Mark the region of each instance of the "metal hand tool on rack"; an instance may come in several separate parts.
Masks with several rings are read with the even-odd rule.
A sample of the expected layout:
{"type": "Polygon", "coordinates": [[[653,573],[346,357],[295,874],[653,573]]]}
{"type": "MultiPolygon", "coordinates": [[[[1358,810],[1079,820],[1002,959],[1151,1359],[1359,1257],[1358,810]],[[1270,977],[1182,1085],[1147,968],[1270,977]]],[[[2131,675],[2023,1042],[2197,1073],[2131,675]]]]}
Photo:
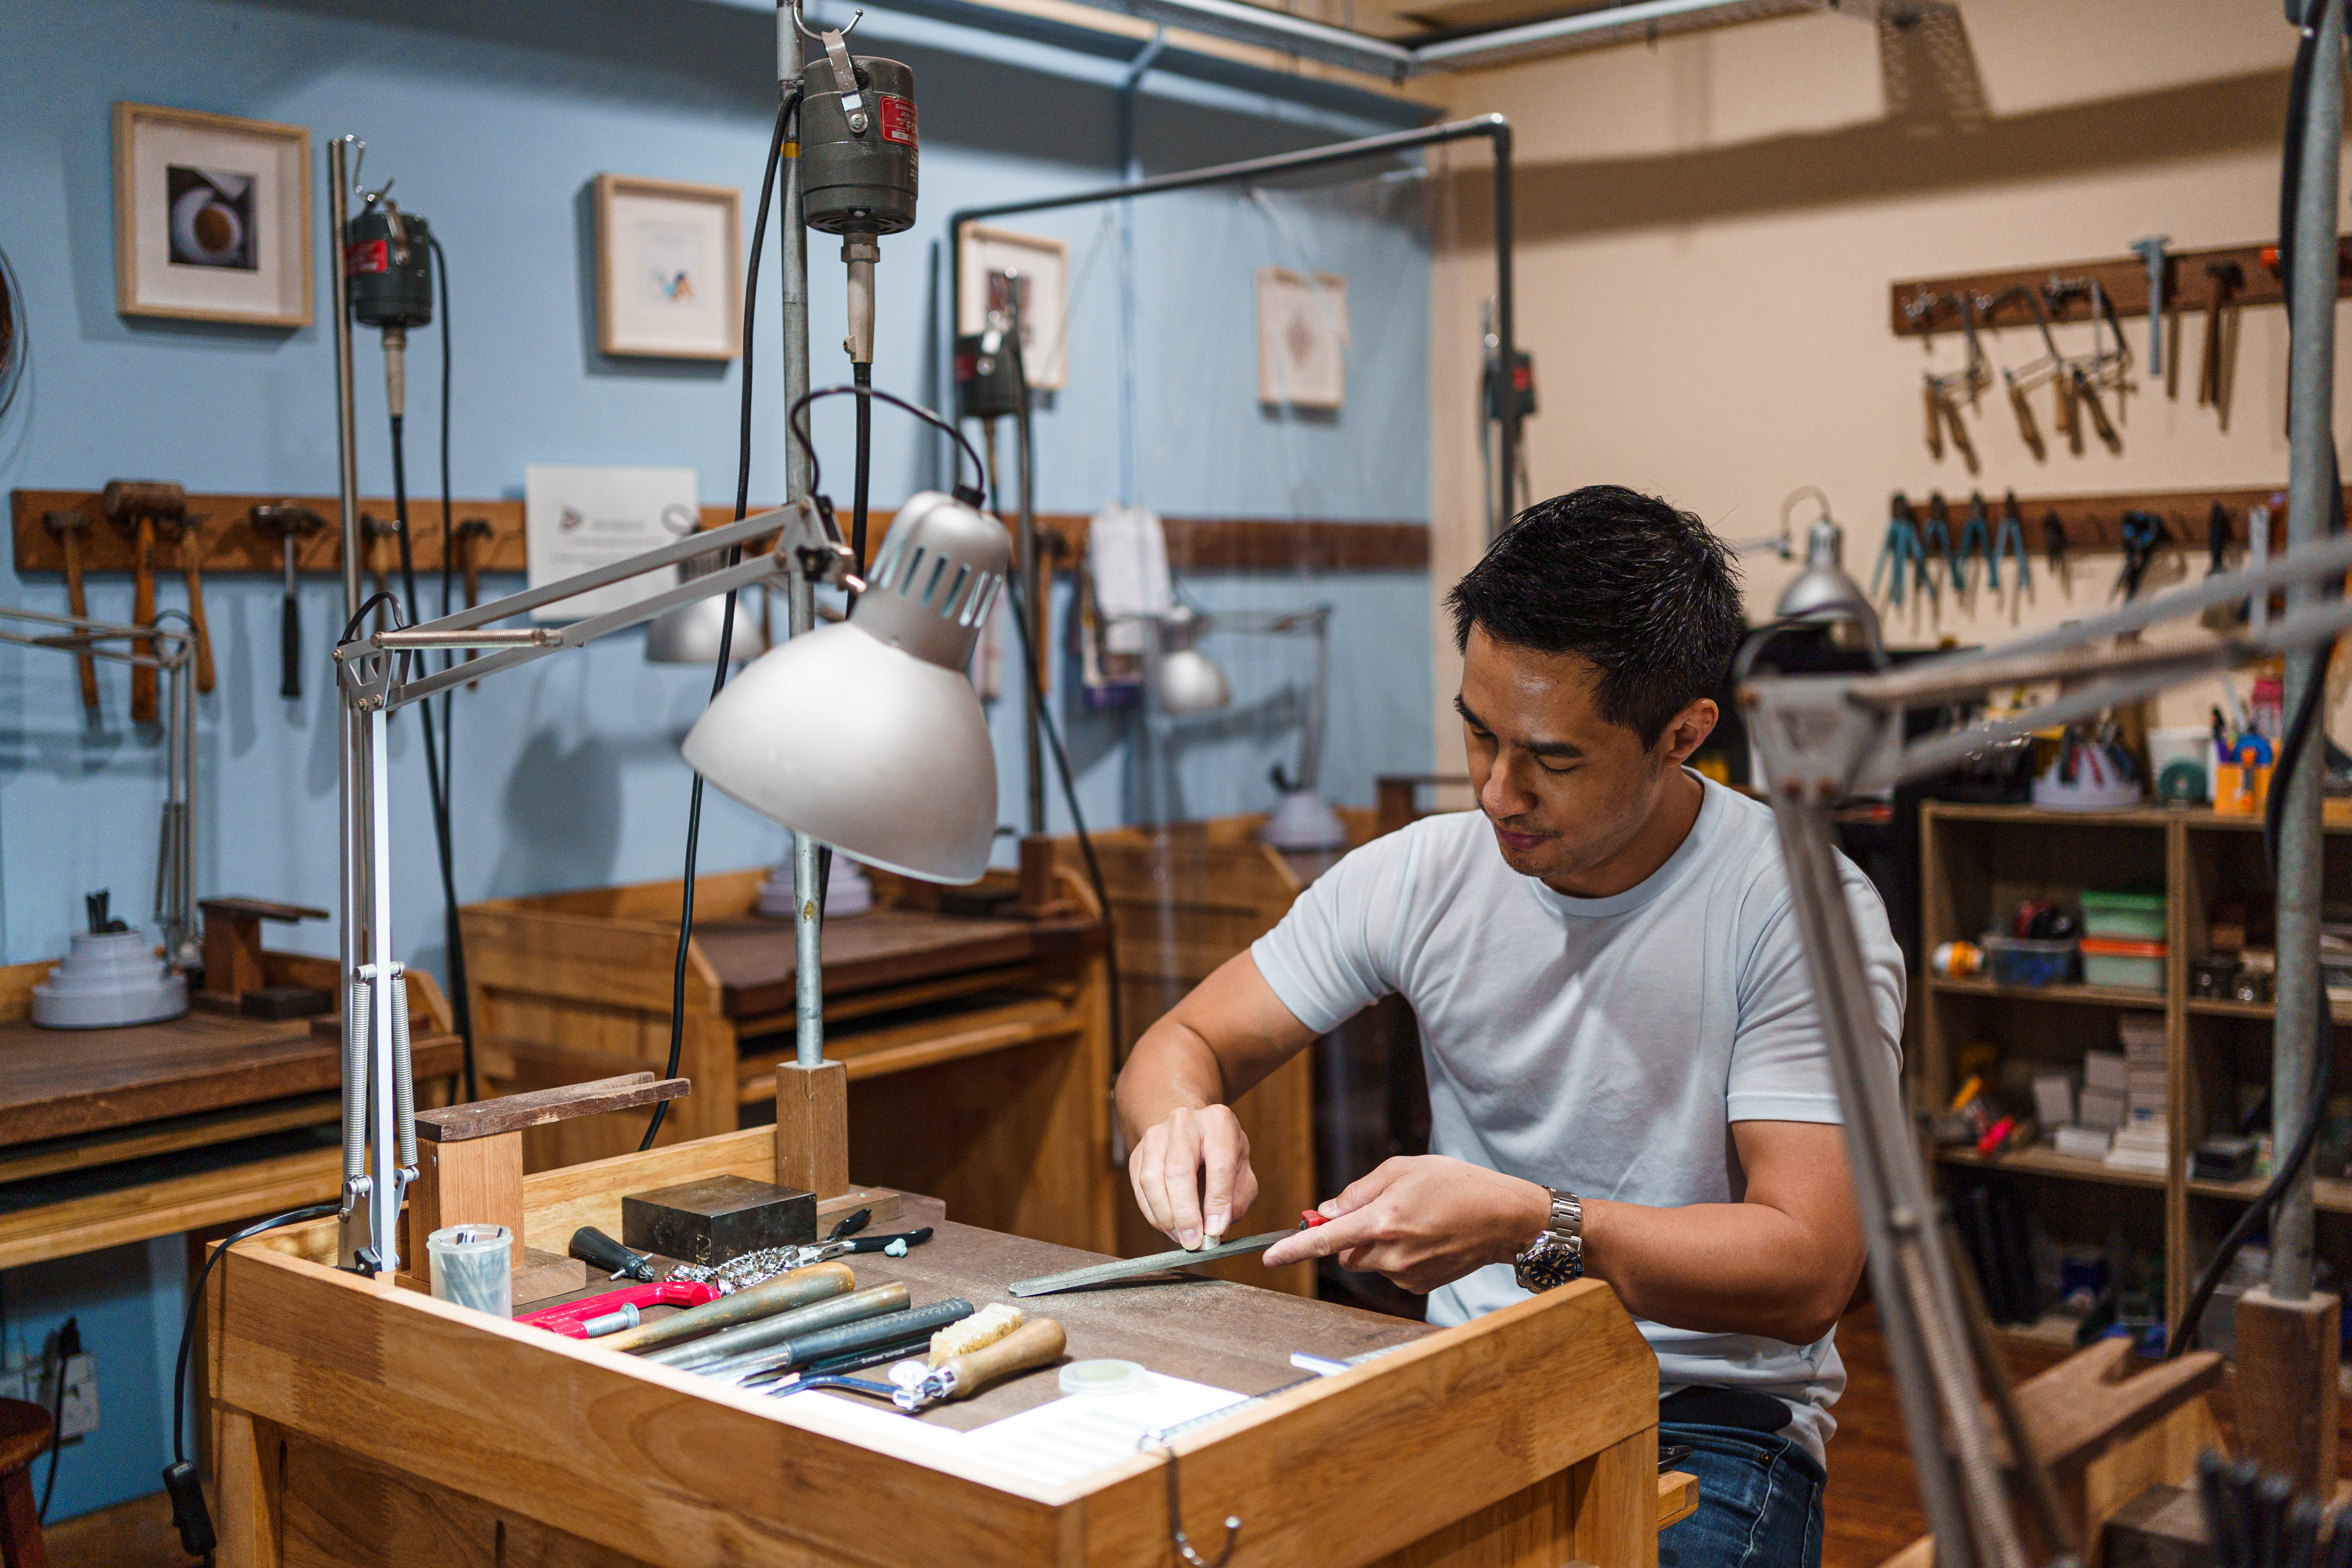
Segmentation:
{"type": "MultiPolygon", "coordinates": [[[[88,619],[88,605],[81,558],[81,542],[89,526],[89,519],[79,510],[53,510],[44,513],[44,527],[59,541],[64,558],[69,615],[77,620],[88,619]]],[[[96,710],[100,701],[95,659],[86,648],[77,655],[81,699],[85,710],[96,710]]]]}
{"type": "MultiPolygon", "coordinates": [[[[132,625],[152,628],[156,619],[154,553],[159,522],[175,522],[185,514],[185,493],[183,487],[167,481],[110,480],[101,493],[100,509],[109,521],[131,536],[134,584],[132,625]]],[[[151,723],[157,721],[157,668],[152,662],[132,666],[130,710],[133,722],[151,723]]],[[[142,645],[152,661],[157,648],[150,637],[142,645]]]]}
{"type": "Polygon", "coordinates": [[[201,526],[204,518],[186,514],[184,510],[179,518],[159,522],[160,536],[175,547],[188,604],[188,614],[194,634],[196,691],[207,695],[215,689],[216,676],[203,596],[202,566],[205,545],[201,526]]]}
{"type": "Polygon", "coordinates": [[[2020,591],[2030,595],[2032,591],[2030,559],[2023,541],[2021,519],[2018,500],[2013,489],[2006,493],[1997,531],[1993,552],[1989,563],[1988,588],[1999,592],[1999,567],[2001,558],[2014,556],[2017,585],[2020,591]]]}
{"type": "Polygon", "coordinates": [[[289,501],[256,503],[248,513],[248,524],[257,535],[278,538],[281,543],[283,579],[281,601],[281,698],[293,699],[302,696],[301,669],[302,660],[298,570],[299,542],[305,536],[326,530],[326,521],[310,509],[289,501]]]}
{"type": "Polygon", "coordinates": [[[1988,585],[1998,591],[1998,569],[1992,554],[1991,538],[1984,499],[1980,491],[1972,492],[1956,560],[1958,573],[1956,597],[1974,593],[1969,563],[1972,556],[1981,557],[1986,563],[1988,585]]]}
{"type": "Polygon", "coordinates": [[[2230,311],[2237,291],[2244,285],[2244,271],[2236,262],[2208,264],[2209,295],[2197,400],[2200,406],[2214,406],[2221,430],[2228,430],[2232,342],[2235,318],[2230,311]]]}
{"type": "Polygon", "coordinates": [[[2046,567],[2063,593],[2071,591],[2071,572],[2068,561],[2069,538],[2063,522],[2055,510],[2046,511],[2041,524],[2046,567]]]}
{"type": "Polygon", "coordinates": [[[1906,574],[1916,570],[1925,576],[1921,542],[1911,503],[1901,491],[1892,498],[1888,524],[1871,583],[1870,595],[1874,599],[1880,595],[1882,579],[1888,602],[1899,607],[1905,601],[1906,574]]]}
{"type": "Polygon", "coordinates": [[[1959,566],[1951,533],[1948,502],[1940,491],[1935,491],[1928,498],[1925,521],[1920,533],[1921,551],[1920,584],[1940,606],[1940,590],[1930,568],[1938,557],[1946,566],[1946,582],[1958,595],[1961,586],[1959,566]]]}
{"type": "Polygon", "coordinates": [[[2163,519],[2154,513],[2137,509],[2125,512],[2120,524],[2125,561],[2116,586],[2126,602],[2137,597],[2144,584],[2147,573],[2168,536],[2163,519]]]}

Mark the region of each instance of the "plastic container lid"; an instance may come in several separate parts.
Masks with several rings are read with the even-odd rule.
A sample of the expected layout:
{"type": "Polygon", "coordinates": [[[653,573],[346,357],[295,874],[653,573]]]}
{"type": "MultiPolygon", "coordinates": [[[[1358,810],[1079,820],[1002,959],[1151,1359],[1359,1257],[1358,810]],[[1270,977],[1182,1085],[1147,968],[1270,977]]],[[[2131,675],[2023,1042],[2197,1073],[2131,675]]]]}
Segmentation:
{"type": "Polygon", "coordinates": [[[2081,952],[2087,956],[2161,959],[2168,956],[2168,948],[2165,942],[2096,937],[2086,937],[2081,940],[2081,952]]]}
{"type": "Polygon", "coordinates": [[[2167,896],[2160,892],[2141,892],[2113,890],[2085,889],[2080,896],[2082,909],[2150,913],[2163,913],[2167,907],[2167,896]]]}
{"type": "Polygon", "coordinates": [[[1119,1394],[1139,1392],[1147,1386],[1150,1375],[1141,1364],[1123,1360],[1098,1359],[1073,1363],[1061,1368],[1057,1378],[1063,1394],[1119,1394]]]}

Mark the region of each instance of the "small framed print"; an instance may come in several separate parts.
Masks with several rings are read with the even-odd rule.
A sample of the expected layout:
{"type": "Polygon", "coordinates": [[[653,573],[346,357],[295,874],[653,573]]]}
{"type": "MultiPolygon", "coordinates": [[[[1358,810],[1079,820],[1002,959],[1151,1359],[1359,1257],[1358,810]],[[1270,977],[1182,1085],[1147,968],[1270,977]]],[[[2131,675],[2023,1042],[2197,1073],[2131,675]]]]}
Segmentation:
{"type": "Polygon", "coordinates": [[[989,314],[1005,310],[1011,298],[1018,297],[1024,348],[1023,367],[1033,391],[1059,391],[1067,378],[1068,244],[1062,240],[973,224],[962,227],[960,245],[961,279],[957,331],[964,335],[984,331],[989,314]]]}
{"type": "Polygon", "coordinates": [[[118,314],[288,327],[308,326],[313,321],[310,134],[305,127],[119,101],[113,110],[115,264],[118,314]]]}
{"type": "Polygon", "coordinates": [[[594,181],[599,351],[605,355],[712,360],[730,360],[740,355],[740,198],[737,188],[604,174],[594,181]]]}
{"type": "Polygon", "coordinates": [[[1346,281],[1339,275],[1264,267],[1256,274],[1259,335],[1259,396],[1261,404],[1336,411],[1344,405],[1349,337],[1346,281]]]}

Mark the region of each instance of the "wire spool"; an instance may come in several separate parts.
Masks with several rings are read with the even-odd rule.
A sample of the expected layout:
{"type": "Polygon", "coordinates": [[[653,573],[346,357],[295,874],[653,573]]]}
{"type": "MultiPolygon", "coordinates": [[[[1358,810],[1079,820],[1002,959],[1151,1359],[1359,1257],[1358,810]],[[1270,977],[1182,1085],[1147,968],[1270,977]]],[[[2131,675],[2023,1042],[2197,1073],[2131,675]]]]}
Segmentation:
{"type": "Polygon", "coordinates": [[[22,381],[26,362],[28,346],[23,297],[15,272],[5,253],[0,251],[0,415],[7,411],[22,381]]]}
{"type": "Polygon", "coordinates": [[[377,329],[404,329],[429,324],[432,319],[433,280],[430,261],[429,226],[425,220],[384,203],[369,206],[348,220],[345,254],[350,306],[354,322],[377,329]]]}
{"type": "Polygon", "coordinates": [[[919,153],[913,73],[907,65],[883,58],[857,57],[853,60],[862,127],[854,125],[828,58],[819,54],[805,66],[802,78],[800,163],[807,226],[832,234],[894,235],[911,226],[916,216],[919,153]]]}

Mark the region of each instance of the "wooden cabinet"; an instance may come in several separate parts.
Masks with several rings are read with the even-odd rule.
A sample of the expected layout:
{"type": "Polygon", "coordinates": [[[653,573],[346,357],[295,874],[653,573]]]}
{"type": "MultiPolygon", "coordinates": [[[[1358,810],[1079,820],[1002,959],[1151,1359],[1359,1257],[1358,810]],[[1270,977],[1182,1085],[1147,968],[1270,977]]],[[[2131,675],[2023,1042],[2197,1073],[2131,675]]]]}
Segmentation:
{"type": "MultiPolygon", "coordinates": [[[[1082,880],[1064,879],[1080,915],[1032,922],[1009,917],[1010,879],[998,873],[944,909],[938,890],[877,872],[875,911],[826,923],[824,979],[827,1057],[847,1064],[851,1174],[857,1183],[934,1194],[969,1224],[1097,1251],[1113,1247],[1108,987],[1101,926],[1082,880]]],[[[666,1067],[681,885],[676,880],[493,900],[461,910],[483,1094],[497,1096],[666,1067]]],[[[677,1142],[773,1121],[776,1066],[794,1052],[793,923],[755,913],[761,869],[698,878],[695,937],[688,947],[681,1074],[695,1091],[670,1107],[662,1142],[677,1142]]],[[[646,1126],[642,1111],[572,1121],[526,1134],[529,1168],[541,1170],[634,1152],[646,1126]]]]}
{"type": "MultiPolygon", "coordinates": [[[[1256,841],[1265,818],[1251,816],[1171,825],[1163,829],[1116,829],[1092,835],[1108,893],[1115,929],[1123,1034],[1119,1059],[1141,1034],[1210,973],[1277,923],[1300,890],[1338,856],[1285,856],[1256,841]]],[[[1257,1203],[1229,1227],[1234,1235],[1252,1234],[1296,1224],[1299,1212],[1329,1194],[1317,1192],[1311,1053],[1302,1053],[1235,1102],[1261,1187],[1257,1203]]],[[[1168,1239],[1144,1221],[1122,1168],[1116,1180],[1118,1251],[1129,1257],[1166,1248],[1168,1239]]],[[[1276,1272],[1271,1282],[1295,1294],[1314,1295],[1313,1267],[1301,1263],[1276,1272]]],[[[1265,1285],[1270,1275],[1253,1258],[1212,1266],[1210,1271],[1232,1279],[1265,1285]]],[[[1075,839],[1058,846],[1066,872],[1082,868],[1075,839]]],[[[1369,813],[1351,824],[1360,841],[1370,834],[1369,813]]]]}
{"type": "MultiPolygon", "coordinates": [[[[2161,888],[2167,895],[2168,957],[2164,989],[2145,991],[2077,984],[2035,987],[2001,986],[1988,977],[1924,977],[1919,1003],[1921,1056],[1909,1073],[1915,1111],[1940,1110],[1958,1088],[1958,1054],[1979,1039],[2051,1071],[2080,1068],[2084,1048],[2116,1048],[2116,1018],[2129,1013],[2164,1021],[2170,1148],[2165,1172],[2142,1172],[2062,1155],[2043,1144],[1983,1158],[1969,1148],[1936,1149],[1932,1157],[1945,1174],[1975,1168],[2008,1171],[2030,1184],[2034,1209],[2057,1240],[2100,1246],[2112,1236],[2162,1259],[2161,1297],[2168,1322],[2178,1321],[2188,1293],[2230,1226],[2264,1184],[2263,1177],[2220,1183],[2191,1178],[2188,1156],[2206,1135],[2229,1130],[2240,1112],[2237,1085],[2269,1083],[2272,1006],[2191,997],[2189,965],[2208,954],[2211,909],[2225,900],[2267,910],[2275,896],[2263,859],[2259,818],[2159,808],[2096,813],[1932,803],[1923,807],[1922,876],[1924,944],[1975,939],[2027,897],[2052,896],[2071,905],[2084,889],[2161,888]]],[[[2324,1174],[2315,1184],[2319,1254],[2352,1268],[2352,1183],[2324,1174]]],[[[2352,827],[2330,823],[2325,840],[2328,887],[2352,887],[2352,827]]],[[[2334,1005],[2339,1053],[2352,1006],[2334,1005]]],[[[2352,1083],[2339,1056],[2338,1084],[2352,1083]]]]}

